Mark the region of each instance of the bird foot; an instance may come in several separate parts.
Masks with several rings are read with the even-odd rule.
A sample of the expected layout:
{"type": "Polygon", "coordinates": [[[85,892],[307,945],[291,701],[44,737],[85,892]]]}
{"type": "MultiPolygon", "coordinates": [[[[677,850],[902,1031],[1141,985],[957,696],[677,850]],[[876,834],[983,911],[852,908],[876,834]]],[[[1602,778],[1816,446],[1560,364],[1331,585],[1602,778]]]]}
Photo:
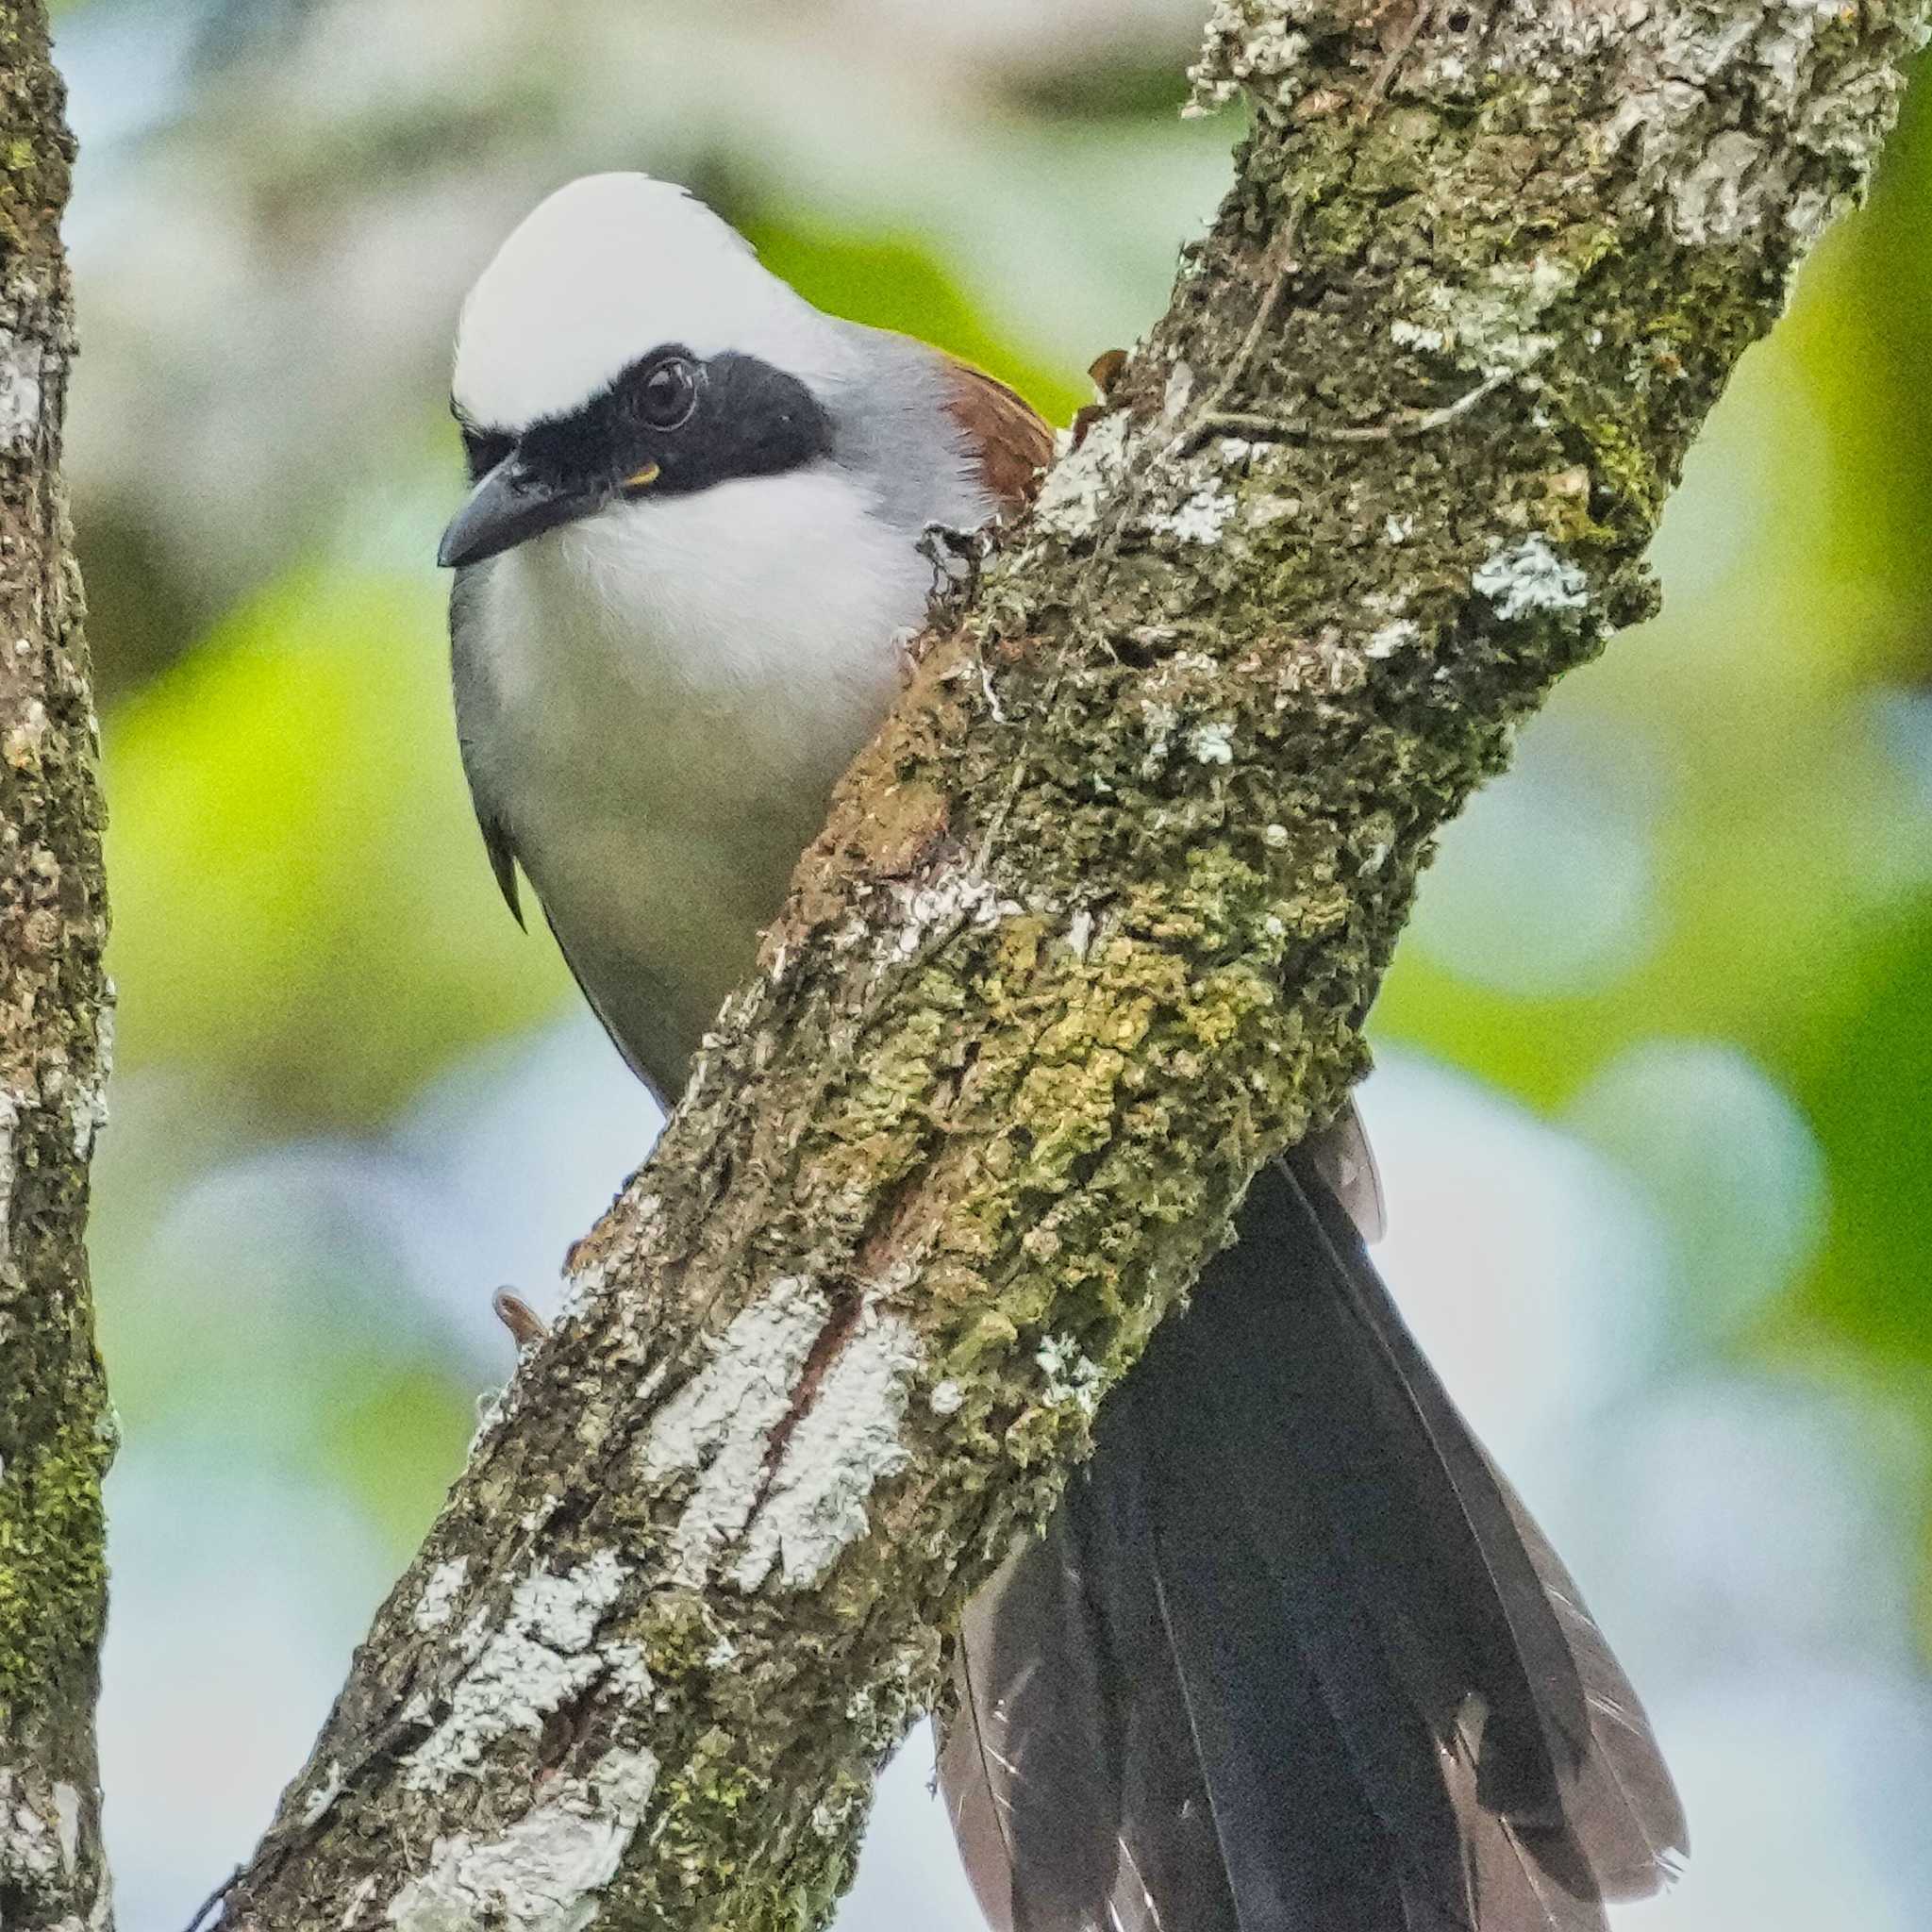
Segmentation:
{"type": "Polygon", "coordinates": [[[492,1301],[493,1310],[514,1340],[520,1357],[546,1339],[550,1332],[549,1325],[523,1299],[508,1289],[497,1291],[492,1301]]]}

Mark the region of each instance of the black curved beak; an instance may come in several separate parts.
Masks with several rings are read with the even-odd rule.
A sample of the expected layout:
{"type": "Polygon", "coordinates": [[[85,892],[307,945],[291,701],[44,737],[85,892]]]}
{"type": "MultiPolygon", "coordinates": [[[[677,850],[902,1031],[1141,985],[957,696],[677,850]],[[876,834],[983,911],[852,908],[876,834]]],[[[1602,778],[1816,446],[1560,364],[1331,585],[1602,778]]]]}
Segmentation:
{"type": "Polygon", "coordinates": [[[561,486],[532,474],[514,453],[483,476],[446,528],[438,552],[438,566],[449,569],[483,561],[555,527],[591,513],[605,501],[608,491],[593,485],[561,486]]]}

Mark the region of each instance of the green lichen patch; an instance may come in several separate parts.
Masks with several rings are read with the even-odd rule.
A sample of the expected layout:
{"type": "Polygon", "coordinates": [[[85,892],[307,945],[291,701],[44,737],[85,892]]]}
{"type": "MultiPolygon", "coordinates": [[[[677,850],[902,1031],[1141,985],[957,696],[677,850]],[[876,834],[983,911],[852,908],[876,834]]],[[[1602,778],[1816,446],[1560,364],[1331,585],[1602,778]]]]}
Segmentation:
{"type": "Polygon", "coordinates": [[[15,1446],[0,1481],[0,1737],[9,1734],[27,1709],[55,1696],[66,1698],[82,1680],[100,1639],[105,1615],[104,1519],[100,1489],[112,1455],[111,1438],[95,1412],[96,1387],[70,1383],[48,1390],[31,1410],[17,1407],[0,1437],[15,1446]]]}

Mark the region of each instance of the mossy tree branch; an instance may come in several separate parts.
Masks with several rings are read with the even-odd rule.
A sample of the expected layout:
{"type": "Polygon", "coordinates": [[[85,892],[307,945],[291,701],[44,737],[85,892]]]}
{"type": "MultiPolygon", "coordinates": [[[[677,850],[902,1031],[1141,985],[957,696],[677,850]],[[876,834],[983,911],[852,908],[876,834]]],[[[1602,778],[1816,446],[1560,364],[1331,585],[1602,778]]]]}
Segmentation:
{"type": "Polygon", "coordinates": [[[1197,83],[1208,101],[1246,92],[1255,123],[1214,230],[1185,260],[1171,309],[846,785],[750,986],[734,999],[658,1153],[571,1261],[567,1318],[520,1369],[421,1555],[381,1612],[324,1735],[228,1908],[248,1927],[652,1926],[758,1932],[823,1924],[848,1875],[875,1767],[936,1691],[942,1632],[1019,1525],[1037,1521],[1087,1441],[1094,1405],[1214,1247],[1257,1162],[1334,1113],[1364,1062],[1358,1031],[1434,841],[1556,679],[1654,603],[1641,555],[1690,441],[1741,351],[1775,318],[1805,247],[1863,184],[1924,25],[1918,5],[1769,0],[1250,0],[1217,7],[1197,83]]]}
{"type": "Polygon", "coordinates": [[[106,1590],[100,1485],[112,1449],[111,1424],[94,1341],[85,1241],[89,1167],[106,1069],[108,990],[101,961],[106,931],[94,714],[59,467],[66,377],[73,350],[69,284],[58,232],[73,157],[41,0],[0,5],[0,1925],[11,1932],[101,1932],[112,1920],[101,1840],[93,1720],[106,1590]]]}

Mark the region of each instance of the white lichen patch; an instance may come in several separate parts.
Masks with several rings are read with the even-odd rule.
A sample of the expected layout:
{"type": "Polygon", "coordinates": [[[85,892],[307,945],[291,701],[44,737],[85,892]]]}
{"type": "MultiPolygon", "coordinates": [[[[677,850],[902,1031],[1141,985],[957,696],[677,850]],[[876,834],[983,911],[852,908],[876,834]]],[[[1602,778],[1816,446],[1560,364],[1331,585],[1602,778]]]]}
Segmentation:
{"type": "Polygon", "coordinates": [[[596,1895],[616,1876],[625,1852],[647,1812],[658,1774],[658,1760],[649,1752],[612,1751],[588,1778],[571,1777],[551,1788],[523,1818],[494,1837],[481,1840],[463,1834],[435,1840],[425,1871],[400,1888],[384,1915],[401,1932],[468,1932],[484,1925],[506,1928],[506,1932],[581,1932],[596,1916],[596,1895]]]}
{"type": "MultiPolygon", "coordinates": [[[[1017,903],[1001,895],[991,881],[971,865],[950,866],[930,879],[914,883],[890,881],[887,890],[895,916],[883,929],[875,944],[874,958],[881,969],[915,958],[938,939],[970,927],[988,929],[1023,910],[1017,903]]],[[[855,931],[861,938],[866,930],[861,924],[855,931]]]]}
{"type": "Polygon", "coordinates": [[[849,1791],[837,1800],[823,1800],[814,1807],[810,1820],[810,1827],[817,1836],[829,1841],[838,1839],[849,1830],[863,1803],[862,1794],[849,1791]]]}
{"type": "Polygon", "coordinates": [[[1673,186],[1672,201],[1674,229],[1682,240],[1709,244],[1749,240],[1763,225],[1770,203],[1784,200],[1787,185],[1765,142],[1740,129],[1729,129],[1714,137],[1694,167],[1673,186]]]}
{"type": "Polygon", "coordinates": [[[1179,713],[1174,706],[1160,699],[1147,697],[1141,701],[1142,729],[1148,742],[1148,750],[1141,761],[1142,775],[1154,776],[1166,764],[1170,753],[1173,735],[1179,723],[1179,713]]]}
{"type": "Polygon", "coordinates": [[[958,1413],[963,1406],[965,1397],[962,1385],[956,1379],[946,1378],[936,1384],[928,1393],[927,1404],[932,1412],[941,1417],[948,1417],[958,1413]]]}
{"type": "MultiPolygon", "coordinates": [[[[1272,488],[1250,496],[1244,508],[1244,522],[1250,529],[1265,529],[1274,525],[1298,519],[1306,508],[1301,498],[1288,491],[1277,492],[1272,488]]],[[[1278,449],[1258,449],[1250,472],[1261,467],[1277,468],[1282,458],[1278,449]]]]}
{"type": "Polygon", "coordinates": [[[1575,271],[1566,263],[1539,256],[1524,263],[1496,263],[1475,288],[1433,283],[1416,298],[1416,313],[1391,323],[1391,337],[1398,345],[1451,358],[1459,367],[1486,377],[1505,376],[1526,370],[1553,347],[1553,336],[1537,326],[1551,308],[1575,286],[1575,271]]]}
{"type": "Polygon", "coordinates": [[[1234,494],[1208,487],[1196,491],[1167,517],[1156,521],[1155,529],[1186,543],[1212,544],[1217,542],[1239,508],[1239,500],[1234,494]]]}
{"type": "Polygon", "coordinates": [[[25,453],[34,446],[40,435],[43,411],[44,347],[38,340],[8,330],[0,334],[0,449],[11,454],[25,453]]]}
{"type": "Polygon", "coordinates": [[[1072,1406],[1090,1418],[1098,1411],[1104,1373],[1069,1337],[1050,1336],[1041,1342],[1035,1359],[1047,1377],[1045,1400],[1058,1407],[1072,1406]]]}
{"type": "MultiPolygon", "coordinates": [[[[549,1324],[553,1333],[578,1322],[608,1290],[621,1284],[625,1275],[605,1260],[587,1260],[564,1269],[558,1304],[549,1324]]],[[[622,1202],[632,1239],[640,1247],[648,1248],[660,1231],[663,1207],[661,1197],[654,1192],[628,1191],[622,1202]]],[[[626,1305],[620,1301],[620,1309],[627,1313],[626,1305]]]]}
{"type": "Polygon", "coordinates": [[[788,1415],[809,1353],[833,1314],[827,1297],[806,1277],[786,1277],[731,1322],[706,1368],[672,1399],[652,1424],[641,1452],[641,1480],[654,1487],[695,1472],[700,1478],[684,1507],[671,1539],[676,1574],[683,1582],[701,1583],[713,1557],[742,1534],[757,1502],[772,1435],[788,1415]]]}
{"type": "Polygon", "coordinates": [[[1552,80],[1610,52],[1615,61],[1607,94],[1619,104],[1604,131],[1606,148],[1636,147],[1641,189],[1665,207],[1678,239],[1691,244],[1730,244],[1762,240],[1781,222],[1806,244],[1854,193],[1871,163],[1903,82],[1892,61],[1901,45],[1923,33],[1924,24],[1900,22],[1890,39],[1872,31],[1848,32],[1845,0],[1776,0],[1752,7],[1657,5],[1654,0],[1545,0],[1536,9],[1523,9],[1507,38],[1497,37],[1491,62],[1552,80]]]}
{"type": "Polygon", "coordinates": [[[38,699],[29,699],[21,708],[17,718],[0,737],[0,758],[15,771],[39,772],[51,724],[44,704],[38,699]]]}
{"type": "Polygon", "coordinates": [[[867,1531],[867,1501],[874,1487],[903,1470],[909,1457],[901,1433],[910,1388],[922,1358],[916,1331],[901,1318],[869,1306],[834,1359],[808,1408],[795,1422],[731,1574],[734,1582],[748,1592],[760,1587],[775,1566],[787,1589],[809,1588],[827,1572],[841,1550],[867,1531]]]}
{"type": "MultiPolygon", "coordinates": [[[[32,1795],[35,1783],[25,1774],[0,1766],[0,1880],[41,1888],[74,1871],[75,1840],[69,1841],[62,1832],[58,1805],[49,1802],[45,1785],[38,1785],[43,1796],[38,1804],[32,1795]]],[[[77,1831],[78,1803],[76,1793],[75,1814],[77,1831]]]]}
{"type": "Polygon", "coordinates": [[[1225,720],[1212,720],[1196,725],[1188,734],[1188,750],[1195,762],[1205,765],[1231,766],[1234,760],[1232,727],[1225,720]]]}
{"type": "Polygon", "coordinates": [[[883,1754],[895,1746],[915,1716],[931,1706],[930,1654],[917,1639],[909,1647],[897,1647],[874,1677],[856,1688],[844,1706],[846,1719],[883,1754]]]}
{"type": "Polygon", "coordinates": [[[490,1639],[489,1609],[481,1606],[468,1619],[459,1632],[453,1646],[457,1655],[471,1661],[480,1655],[490,1639]]]}
{"type": "Polygon", "coordinates": [[[1032,517],[1033,527],[1071,541],[1091,536],[1103,510],[1113,496],[1125,469],[1131,422],[1125,411],[1117,411],[1095,422],[1078,449],[1069,452],[1052,466],[1041,490],[1032,517]]]}
{"type": "Polygon", "coordinates": [[[1187,415],[1191,405],[1196,385],[1194,372],[1191,363],[1183,358],[1175,360],[1163,388],[1161,413],[1162,421],[1171,425],[1179,425],[1187,415]]]}
{"type": "Polygon", "coordinates": [[[1421,641],[1421,629],[1413,620],[1398,619],[1382,627],[1373,634],[1364,647],[1365,655],[1374,659],[1386,659],[1400,651],[1413,646],[1421,641]]]}
{"type": "Polygon", "coordinates": [[[305,1828],[313,1827],[331,1809],[344,1788],[344,1775],[342,1767],[339,1761],[332,1759],[326,1764],[321,1780],[304,1802],[300,1815],[305,1828]]]}
{"type": "Polygon", "coordinates": [[[657,1687],[641,1646],[626,1642],[618,1642],[605,1646],[604,1657],[608,1671],[608,1682],[625,1703],[635,1707],[642,1707],[655,1693],[657,1687]]]}
{"type": "Polygon", "coordinates": [[[57,1781],[53,1789],[56,1830],[64,1872],[71,1874],[75,1871],[78,1852],[81,1812],[81,1795],[77,1789],[69,1784],[57,1781]]]}
{"type": "Polygon", "coordinates": [[[608,1271],[603,1263],[598,1262],[565,1271],[562,1281],[562,1292],[552,1324],[553,1333],[580,1320],[587,1307],[602,1293],[609,1279],[608,1271]]]}
{"type": "Polygon", "coordinates": [[[475,1767],[494,1741],[512,1733],[537,1733],[547,1716],[608,1674],[611,1661],[594,1646],[597,1626],[622,1591],[629,1570],[612,1552],[604,1549],[565,1574],[543,1570],[517,1584],[504,1624],[490,1636],[450,1692],[448,1715],[412,1755],[403,1781],[409,1790],[439,1790],[475,1767]]]}
{"type": "Polygon", "coordinates": [[[461,1592],[468,1573],[469,1559],[466,1555],[439,1564],[426,1579],[412,1614],[413,1626],[419,1631],[427,1632],[440,1627],[447,1622],[461,1592]]]}
{"type": "Polygon", "coordinates": [[[1217,0],[1207,25],[1201,55],[1188,72],[1191,96],[1182,111],[1191,117],[1212,112],[1228,104],[1246,90],[1259,105],[1285,105],[1293,98],[1307,42],[1293,24],[1307,19],[1307,0],[1217,0]]]}
{"type": "Polygon", "coordinates": [[[1443,326],[1419,324],[1406,318],[1398,318],[1390,327],[1391,339],[1400,347],[1415,348],[1427,352],[1438,352],[1447,347],[1451,340],[1450,332],[1443,326]]]}
{"type": "Polygon", "coordinates": [[[1509,622],[1540,614],[1574,615],[1590,605],[1590,581],[1579,568],[1557,556],[1544,536],[1536,533],[1514,545],[1494,554],[1473,573],[1472,587],[1491,603],[1501,621],[1509,622]]]}

